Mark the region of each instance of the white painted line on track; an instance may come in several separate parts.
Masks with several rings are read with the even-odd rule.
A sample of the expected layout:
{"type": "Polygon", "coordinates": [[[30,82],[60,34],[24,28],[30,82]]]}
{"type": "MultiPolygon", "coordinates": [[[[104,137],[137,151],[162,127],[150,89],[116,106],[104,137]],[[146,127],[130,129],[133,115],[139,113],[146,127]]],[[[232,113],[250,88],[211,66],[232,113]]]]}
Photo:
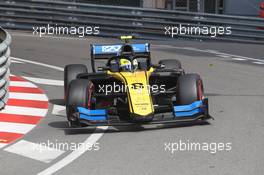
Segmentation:
{"type": "Polygon", "coordinates": [[[66,108],[67,107],[60,105],[53,105],[53,107],[52,114],[57,115],[62,115],[66,116],[66,110],[65,112],[66,108]]]}
{"type": "Polygon", "coordinates": [[[12,63],[24,64],[24,62],[13,60],[11,60],[11,64],[12,63]]]}
{"type": "Polygon", "coordinates": [[[23,81],[10,81],[10,86],[26,87],[30,87],[37,88],[37,86],[32,83],[23,81]]]}
{"type": "MultiPolygon", "coordinates": [[[[209,53],[213,53],[216,54],[220,53],[220,52],[216,50],[206,49],[207,50],[203,50],[209,53]]],[[[200,50],[200,49],[199,48],[199,50],[200,50]]]]}
{"type": "Polygon", "coordinates": [[[230,56],[224,55],[216,55],[223,58],[230,58],[230,56]]]}
{"type": "Polygon", "coordinates": [[[1,113],[8,114],[15,114],[20,115],[22,114],[26,116],[27,115],[31,116],[35,116],[44,117],[46,115],[47,109],[36,108],[28,107],[15,106],[11,106],[7,105],[2,111],[1,109],[1,113]]]}
{"type": "Polygon", "coordinates": [[[56,163],[44,170],[37,174],[40,175],[50,175],[56,172],[69,164],[75,160],[83,154],[92,147],[93,143],[94,144],[103,136],[104,132],[102,133],[98,133],[97,134],[98,130],[105,131],[109,128],[107,126],[103,126],[101,127],[97,127],[94,133],[89,136],[83,143],[79,148],[72,152],[68,155],[56,163]]]}
{"type": "Polygon", "coordinates": [[[0,132],[8,132],[15,133],[24,134],[28,132],[37,125],[27,124],[16,123],[6,122],[0,122],[0,132]]]}
{"type": "Polygon", "coordinates": [[[237,58],[236,57],[232,58],[233,60],[242,61],[246,61],[246,59],[242,58],[237,58]]]}
{"type": "Polygon", "coordinates": [[[65,69],[60,67],[47,64],[34,61],[32,61],[24,59],[13,57],[10,58],[17,61],[20,61],[33,64],[41,66],[50,68],[61,71],[65,71],[63,70],[65,69]]]}
{"type": "Polygon", "coordinates": [[[8,145],[9,144],[1,143],[0,144],[0,148],[2,148],[8,145]]]}
{"type": "Polygon", "coordinates": [[[12,98],[26,100],[35,100],[44,101],[48,101],[47,96],[44,94],[36,94],[26,93],[22,93],[10,92],[9,94],[9,98],[12,98]]]}
{"type": "Polygon", "coordinates": [[[60,86],[64,86],[64,81],[60,80],[46,79],[41,78],[29,77],[23,76],[23,78],[24,78],[35,83],[40,84],[47,85],[60,86]]]}
{"type": "Polygon", "coordinates": [[[264,60],[253,58],[247,57],[236,55],[224,53],[221,53],[221,54],[232,57],[241,58],[248,60],[255,61],[264,62],[264,60]]]}
{"type": "Polygon", "coordinates": [[[264,62],[253,62],[253,63],[261,65],[264,65],[264,62]]]}
{"type": "Polygon", "coordinates": [[[190,47],[182,47],[185,49],[194,51],[199,50],[198,48],[190,47]]]}
{"type": "Polygon", "coordinates": [[[36,160],[43,162],[48,163],[55,159],[64,153],[65,151],[53,148],[54,147],[49,147],[45,145],[33,143],[25,140],[21,140],[16,143],[4,149],[4,151],[17,154],[22,156],[36,160]]]}
{"type": "Polygon", "coordinates": [[[254,61],[263,62],[264,62],[264,60],[260,59],[253,58],[249,57],[247,57],[236,55],[225,53],[219,51],[213,50],[207,50],[197,49],[185,47],[181,47],[166,45],[154,45],[156,46],[160,46],[169,48],[173,48],[177,49],[186,50],[197,51],[201,52],[210,53],[218,55],[223,55],[231,57],[241,58],[254,61]]]}

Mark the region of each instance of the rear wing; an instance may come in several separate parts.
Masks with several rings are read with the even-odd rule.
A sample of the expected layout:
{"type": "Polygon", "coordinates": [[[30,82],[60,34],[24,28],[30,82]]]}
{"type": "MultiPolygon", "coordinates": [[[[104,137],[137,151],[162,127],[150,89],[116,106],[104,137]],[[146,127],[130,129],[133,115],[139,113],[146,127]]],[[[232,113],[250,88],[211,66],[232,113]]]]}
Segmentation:
{"type": "MultiPolygon", "coordinates": [[[[95,66],[94,68],[95,63],[94,63],[96,59],[109,59],[115,56],[118,56],[121,48],[124,44],[103,44],[105,45],[92,44],[91,47],[91,62],[93,71],[95,72],[95,66]]],[[[148,43],[145,43],[141,44],[130,44],[133,48],[135,55],[135,56],[150,57],[150,44],[148,43]]]]}
{"type": "MultiPolygon", "coordinates": [[[[95,59],[108,59],[114,56],[118,56],[118,55],[123,44],[106,44],[104,45],[91,45],[91,57],[95,59]]],[[[150,45],[149,43],[146,43],[142,44],[130,44],[133,48],[134,51],[136,55],[141,55],[148,56],[150,53],[150,45]]]]}

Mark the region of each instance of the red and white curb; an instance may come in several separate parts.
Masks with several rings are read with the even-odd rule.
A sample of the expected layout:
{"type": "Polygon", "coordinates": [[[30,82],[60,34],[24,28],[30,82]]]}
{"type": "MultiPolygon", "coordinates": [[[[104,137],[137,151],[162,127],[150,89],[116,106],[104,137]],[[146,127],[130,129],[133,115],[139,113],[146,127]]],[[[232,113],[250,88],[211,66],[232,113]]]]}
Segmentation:
{"type": "Polygon", "coordinates": [[[22,137],[27,133],[34,128],[41,119],[46,116],[48,109],[48,99],[43,90],[39,88],[34,84],[20,77],[16,76],[10,76],[9,99],[5,108],[0,111],[0,148],[1,148],[22,137]]]}

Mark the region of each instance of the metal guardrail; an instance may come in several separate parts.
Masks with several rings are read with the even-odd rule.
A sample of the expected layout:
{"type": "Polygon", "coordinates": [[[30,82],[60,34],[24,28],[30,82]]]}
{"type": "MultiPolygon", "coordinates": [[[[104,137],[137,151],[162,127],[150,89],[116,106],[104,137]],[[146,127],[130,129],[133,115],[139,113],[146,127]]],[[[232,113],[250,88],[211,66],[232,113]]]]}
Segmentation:
{"type": "Polygon", "coordinates": [[[2,109],[4,108],[9,96],[9,90],[8,92],[9,84],[9,80],[10,72],[9,67],[11,62],[10,57],[10,49],[9,47],[11,43],[11,36],[4,30],[0,27],[0,109],[2,109]]]}
{"type": "Polygon", "coordinates": [[[191,39],[206,40],[204,39],[243,42],[264,43],[264,19],[251,17],[234,16],[187,12],[162,10],[141,8],[109,6],[59,1],[39,0],[0,0],[0,25],[12,29],[19,29],[32,30],[32,27],[51,25],[66,26],[98,26],[100,27],[100,35],[105,36],[119,36],[125,34],[131,34],[141,39],[176,39],[180,38],[191,39]],[[212,37],[208,35],[177,35],[172,38],[171,35],[165,35],[165,27],[178,27],[181,25],[200,28],[205,27],[211,27],[215,26],[232,27],[232,34],[228,35],[219,35],[216,37],[212,37]]]}

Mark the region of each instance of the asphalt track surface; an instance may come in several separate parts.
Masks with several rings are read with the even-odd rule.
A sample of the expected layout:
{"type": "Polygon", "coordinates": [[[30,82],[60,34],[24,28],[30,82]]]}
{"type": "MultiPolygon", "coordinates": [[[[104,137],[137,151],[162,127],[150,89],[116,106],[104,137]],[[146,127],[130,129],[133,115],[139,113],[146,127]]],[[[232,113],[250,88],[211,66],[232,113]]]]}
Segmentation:
{"type": "MultiPolygon", "coordinates": [[[[58,115],[52,114],[55,105],[63,106],[63,87],[59,85],[61,81],[54,81],[53,85],[45,85],[39,82],[38,86],[44,90],[49,99],[49,111],[46,117],[30,132],[20,140],[12,144],[12,148],[28,143],[34,144],[51,142],[56,143],[79,143],[95,141],[99,144],[99,150],[75,151],[65,150],[56,155],[52,151],[45,154],[50,156],[49,161],[44,161],[43,154],[32,152],[24,155],[15,153],[7,147],[0,149],[0,174],[6,175],[19,174],[48,174],[52,173],[61,175],[70,174],[122,175],[147,174],[168,174],[191,175],[209,174],[218,175],[262,175],[264,171],[264,154],[263,150],[264,140],[264,58],[263,54],[264,46],[251,44],[223,43],[188,41],[163,42],[153,41],[151,46],[153,62],[157,63],[160,58],[175,58],[181,61],[186,72],[198,72],[203,78],[205,89],[205,95],[209,98],[211,115],[216,119],[194,125],[159,125],[143,127],[126,127],[92,128],[77,130],[67,129],[66,117],[61,110],[58,115]],[[231,143],[232,149],[228,151],[219,151],[214,154],[207,151],[176,151],[172,153],[165,149],[165,143],[177,143],[180,141],[185,142],[231,143]],[[33,154],[37,154],[36,158],[28,158],[33,154]]],[[[56,38],[47,37],[41,38],[24,33],[13,32],[12,57],[24,59],[20,62],[14,62],[11,67],[12,74],[40,79],[63,80],[63,73],[59,67],[63,68],[66,64],[81,63],[89,65],[89,44],[94,43],[114,43],[118,41],[110,38],[98,38],[88,37],[84,39],[56,38]],[[54,66],[42,66],[35,63],[43,63],[54,66]],[[33,63],[27,62],[25,60],[35,61],[33,63]]]]}

